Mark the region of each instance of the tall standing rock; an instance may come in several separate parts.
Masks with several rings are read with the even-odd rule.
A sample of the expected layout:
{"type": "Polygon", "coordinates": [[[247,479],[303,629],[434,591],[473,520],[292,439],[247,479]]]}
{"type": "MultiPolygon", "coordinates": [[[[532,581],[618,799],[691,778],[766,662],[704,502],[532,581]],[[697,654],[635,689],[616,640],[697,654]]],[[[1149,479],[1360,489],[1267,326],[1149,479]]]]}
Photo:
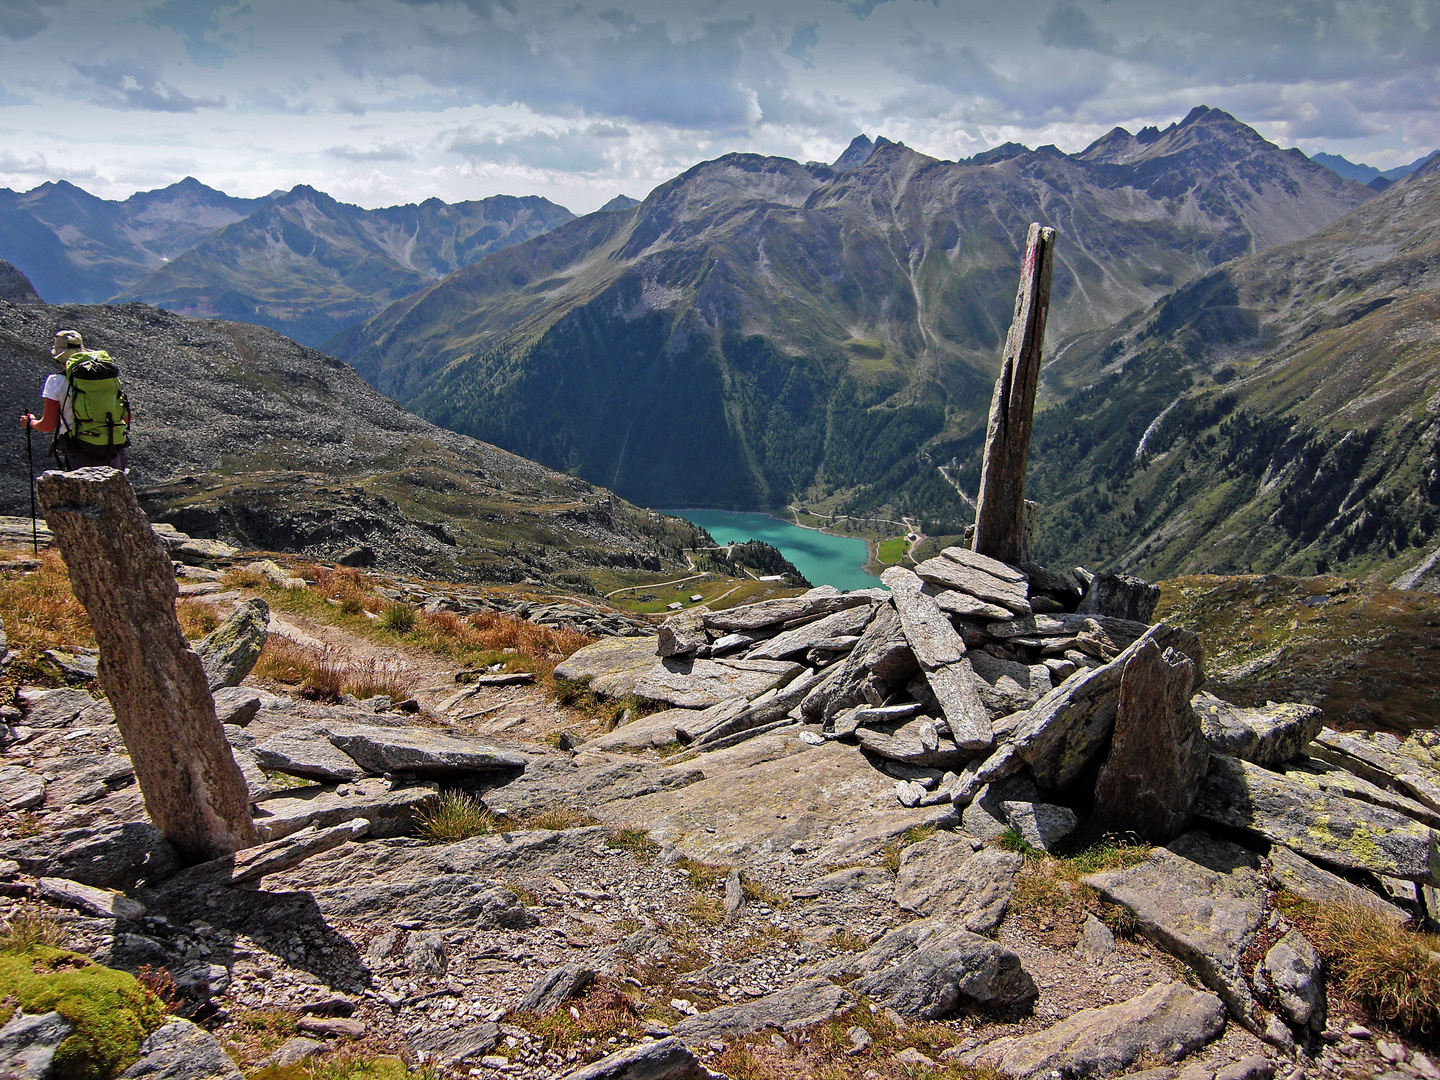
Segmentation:
{"type": "Polygon", "coordinates": [[[1103,828],[1118,831],[1132,831],[1155,843],[1167,843],[1186,831],[1208,765],[1209,747],[1189,700],[1196,677],[1194,662],[1172,648],[1163,650],[1152,640],[1144,640],[1123,667],[1109,757],[1101,767],[1096,781],[1094,815],[1103,828]]]}
{"type": "Polygon", "coordinates": [[[1034,408],[1049,301],[1055,230],[1031,223],[1012,322],[1006,343],[1001,374],[996,384],[989,417],[972,550],[1013,565],[1029,558],[1026,523],[1025,482],[1034,408]]]}
{"type": "Polygon", "coordinates": [[[123,473],[112,469],[90,468],[69,472],[47,471],[39,481],[39,499],[64,557],[74,593],[88,611],[99,649],[98,675],[113,708],[151,819],[183,857],[195,862],[223,857],[257,842],[246,785],[219,723],[201,662],[184,637],[174,611],[178,588],[171,564],[148,524],[123,473]]]}

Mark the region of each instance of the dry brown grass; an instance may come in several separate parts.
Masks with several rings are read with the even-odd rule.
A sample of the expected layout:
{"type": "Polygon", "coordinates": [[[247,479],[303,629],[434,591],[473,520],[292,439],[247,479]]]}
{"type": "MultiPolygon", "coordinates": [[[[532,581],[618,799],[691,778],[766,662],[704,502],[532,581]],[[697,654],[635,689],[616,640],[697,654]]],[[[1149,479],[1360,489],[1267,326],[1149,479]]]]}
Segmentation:
{"type": "Polygon", "coordinates": [[[0,571],[0,612],[11,647],[36,652],[68,645],[95,646],[94,637],[88,614],[73,594],[65,565],[58,552],[52,549],[40,552],[41,568],[31,573],[0,571]]]}
{"type": "Polygon", "coordinates": [[[176,601],[176,613],[185,637],[191,640],[202,638],[217,628],[221,621],[218,613],[213,605],[202,600],[183,596],[176,601]]]}
{"type": "Polygon", "coordinates": [[[64,932],[50,911],[38,904],[24,905],[13,912],[0,929],[0,952],[23,953],[38,945],[61,947],[64,941],[64,932]]]}
{"type": "Polygon", "coordinates": [[[549,1014],[518,1013],[510,1018],[510,1022],[532,1033],[542,1041],[545,1050],[563,1052],[573,1049],[581,1052],[586,1059],[597,1058],[614,1048],[604,1041],[627,1032],[634,1033],[641,1019],[635,1004],[616,984],[601,975],[583,996],[564,1004],[549,1014]]]}
{"type": "Polygon", "coordinates": [[[768,1038],[752,1037],[732,1043],[708,1065],[735,1080],[849,1080],[862,1076],[883,1080],[915,1080],[919,1077],[953,1080],[999,1080],[993,1071],[969,1069],[941,1061],[940,1054],[959,1041],[959,1033],[943,1024],[909,1023],[902,1028],[889,1019],[883,1010],[872,1013],[864,1003],[816,1027],[784,1037],[782,1046],[768,1038]],[[912,1046],[938,1063],[934,1069],[904,1065],[893,1060],[896,1053],[912,1046]],[[864,1051],[856,1054],[849,1033],[855,1026],[863,1029],[872,1040],[864,1051]]]}
{"type": "Polygon", "coordinates": [[[329,647],[318,650],[272,635],[267,641],[254,670],[255,677],[298,689],[299,693],[314,700],[333,701],[346,692],[362,700],[380,694],[388,695],[393,701],[410,697],[415,685],[415,674],[398,662],[385,661],[376,657],[356,658],[346,650],[329,647]]]}
{"type": "Polygon", "coordinates": [[[1380,1021],[1394,1025],[1412,1035],[1431,1036],[1440,1031],[1440,938],[1399,927],[1361,904],[1316,904],[1287,897],[1291,913],[1325,960],[1332,979],[1343,995],[1380,1021]]]}

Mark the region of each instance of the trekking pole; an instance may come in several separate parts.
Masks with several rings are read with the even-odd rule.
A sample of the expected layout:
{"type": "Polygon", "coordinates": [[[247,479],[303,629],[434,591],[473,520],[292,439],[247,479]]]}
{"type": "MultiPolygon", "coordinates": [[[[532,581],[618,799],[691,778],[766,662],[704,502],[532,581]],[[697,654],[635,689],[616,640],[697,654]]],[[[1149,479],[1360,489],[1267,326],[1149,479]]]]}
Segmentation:
{"type": "Polygon", "coordinates": [[[26,428],[27,458],[27,466],[30,494],[30,506],[32,522],[32,552],[38,556],[38,524],[36,504],[36,489],[33,465],[32,430],[31,426],[27,419],[26,428]]]}

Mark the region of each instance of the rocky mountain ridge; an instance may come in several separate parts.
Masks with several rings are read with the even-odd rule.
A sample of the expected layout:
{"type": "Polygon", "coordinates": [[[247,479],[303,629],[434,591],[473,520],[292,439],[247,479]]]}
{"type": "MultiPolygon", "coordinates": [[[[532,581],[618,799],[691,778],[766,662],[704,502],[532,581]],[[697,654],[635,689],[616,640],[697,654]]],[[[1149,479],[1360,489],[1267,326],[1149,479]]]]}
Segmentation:
{"type": "Polygon", "coordinates": [[[487,252],[530,237],[574,217],[569,211],[542,198],[499,196],[449,205],[433,198],[421,204],[368,210],[344,203],[305,185],[256,199],[237,199],[188,177],[166,188],[137,193],[122,201],[103,200],[66,181],[47,183],[24,193],[0,189],[0,256],[19,267],[50,302],[145,301],[187,314],[224,317],[270,326],[310,345],[487,252]]]}
{"type": "Polygon", "coordinates": [[[1306,235],[1373,194],[1292,152],[1282,152],[1225,113],[1201,108],[1164,132],[1109,135],[1081,155],[1005,146],[964,162],[942,162],[880,139],[847,170],[742,154],[700,164],[655,191],[634,211],[594,215],[479,261],[327,343],[377,387],[439,423],[485,437],[541,461],[595,478],[652,505],[767,506],[809,494],[849,492],[856,506],[891,500],[936,518],[961,519],[964,503],[935,467],[966,447],[984,413],[1025,228],[1031,219],[1060,228],[1051,341],[1103,326],[1233,256],[1306,235]],[[646,422],[636,402],[664,403],[666,424],[646,422]]]}
{"type": "MultiPolygon", "coordinates": [[[[149,515],[196,536],[224,540],[245,548],[299,552],[453,580],[566,580],[578,591],[589,591],[587,574],[599,568],[659,569],[685,566],[679,549],[712,543],[695,527],[631,506],[599,488],[422,421],[375,393],[346,365],[261,327],[184,317],[135,303],[118,307],[0,303],[0,392],[7,415],[37,408],[44,376],[54,370],[47,353],[57,325],[79,329],[89,347],[107,349],[119,363],[135,414],[130,476],[149,515]]],[[[28,514],[24,436],[17,430],[0,469],[0,513],[28,514]]],[[[37,470],[46,467],[48,438],[37,434],[33,443],[37,470]]]]}
{"type": "Polygon", "coordinates": [[[1440,157],[1315,235],[1224,266],[1103,332],[1079,340],[1045,369],[1054,407],[1037,416],[1030,489],[1041,505],[1040,554],[1171,578],[1178,573],[1337,572],[1433,589],[1440,490],[1437,486],[1436,275],[1440,212],[1440,157]]]}

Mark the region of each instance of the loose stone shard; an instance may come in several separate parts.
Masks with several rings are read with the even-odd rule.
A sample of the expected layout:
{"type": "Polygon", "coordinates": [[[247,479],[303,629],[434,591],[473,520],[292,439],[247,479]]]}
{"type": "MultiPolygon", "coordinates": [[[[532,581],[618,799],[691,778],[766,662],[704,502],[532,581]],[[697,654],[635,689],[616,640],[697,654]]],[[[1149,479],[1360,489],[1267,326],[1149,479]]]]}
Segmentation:
{"type": "Polygon", "coordinates": [[[1440,858],[1435,831],[1392,810],[1324,792],[1243,761],[1214,754],[1194,810],[1197,816],[1229,827],[1249,830],[1315,859],[1342,867],[1434,884],[1440,883],[1440,858]]]}
{"type": "Polygon", "coordinates": [[[74,593],[88,611],[100,652],[100,679],[131,757],[149,815],[182,856],[192,859],[217,858],[255,844],[258,837],[250,818],[248,790],[220,726],[201,661],[184,638],[173,608],[178,591],[171,563],[147,523],[123,474],[114,469],[84,469],[68,473],[49,471],[37,482],[40,502],[65,559],[74,593]]]}
{"type": "Polygon", "coordinates": [[[1108,756],[1096,779],[1094,817],[1102,829],[1118,832],[1133,832],[1153,842],[1169,842],[1187,829],[1199,788],[1208,766],[1209,750],[1189,701],[1196,679],[1192,661],[1170,649],[1163,651],[1151,640],[1146,640],[1127,659],[1122,670],[1115,723],[1108,756]]]}
{"type": "Polygon", "coordinates": [[[1004,352],[1001,374],[996,384],[989,417],[977,507],[973,550],[1012,565],[1030,557],[1025,540],[1025,483],[1034,404],[1049,304],[1055,230],[1033,223],[1029,229],[1013,317],[1004,352]]]}

